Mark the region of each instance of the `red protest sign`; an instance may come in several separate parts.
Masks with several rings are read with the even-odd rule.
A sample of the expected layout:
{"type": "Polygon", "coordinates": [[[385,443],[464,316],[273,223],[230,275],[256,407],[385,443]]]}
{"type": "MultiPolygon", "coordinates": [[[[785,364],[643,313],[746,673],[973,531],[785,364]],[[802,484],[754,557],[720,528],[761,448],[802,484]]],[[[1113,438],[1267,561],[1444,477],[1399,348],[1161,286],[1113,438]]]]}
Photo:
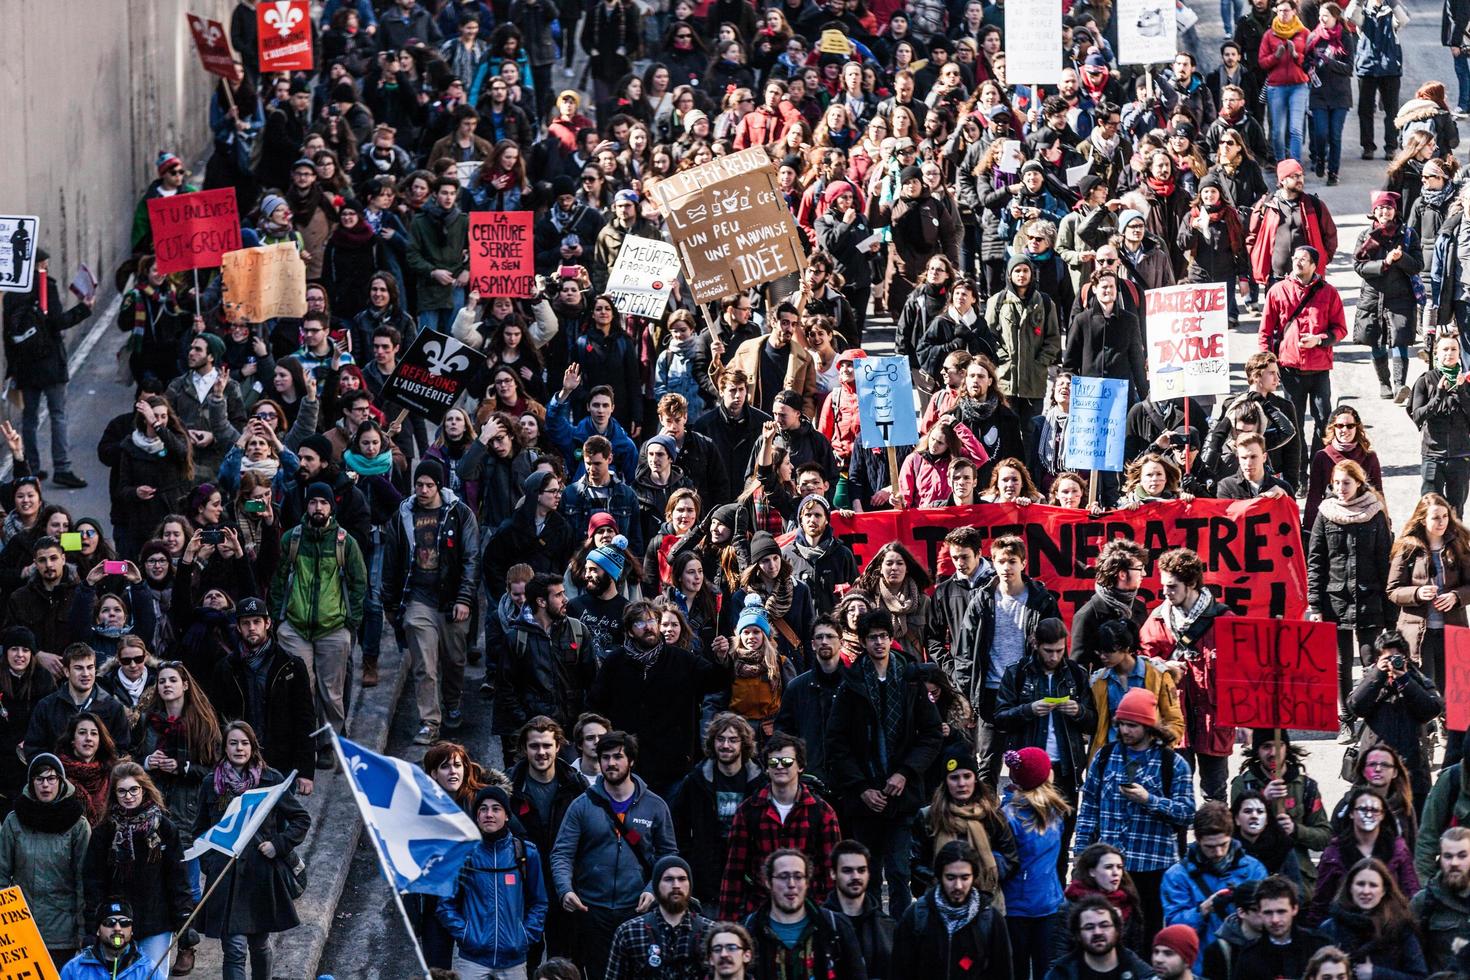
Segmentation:
{"type": "Polygon", "coordinates": [[[1463,731],[1470,727],[1470,628],[1453,626],[1446,626],[1444,631],[1445,655],[1445,691],[1441,692],[1446,702],[1446,727],[1452,731],[1463,731]]]}
{"type": "Polygon", "coordinates": [[[1332,623],[1242,617],[1220,617],[1213,624],[1217,643],[1216,676],[1218,721],[1220,725],[1256,728],[1276,728],[1334,732],[1338,731],[1336,627],[1332,623]]]}
{"type": "MultiPolygon", "coordinates": [[[[1003,535],[1020,535],[1028,547],[1027,574],[1044,582],[1056,596],[1064,619],[1070,624],[1073,614],[1095,594],[1094,566],[1104,544],[1117,537],[1144,544],[1153,559],[1173,548],[1186,546],[1200,555],[1206,566],[1205,582],[1220,601],[1246,616],[1301,618],[1306,612],[1306,571],[1294,501],[1283,497],[1235,501],[1198,498],[1189,502],[1169,501],[1093,516],[1084,510],[1037,505],[981,504],[964,507],[928,508],[866,512],[847,517],[832,513],[832,531],[852,548],[862,568],[884,542],[900,541],[927,567],[945,571],[949,559],[942,540],[953,528],[973,525],[987,542],[1003,535]]],[[[1154,604],[1160,594],[1157,567],[1151,559],[1139,594],[1154,604]]]]}
{"type": "Polygon", "coordinates": [[[150,199],[147,203],[158,270],[161,274],[220,266],[224,253],[242,249],[240,226],[234,187],[150,199]]]}
{"type": "Polygon", "coordinates": [[[241,77],[241,68],[236,62],[227,31],[220,21],[206,19],[190,13],[186,15],[197,51],[205,71],[222,78],[233,84],[237,84],[241,77]]]}
{"type": "Polygon", "coordinates": [[[488,297],[531,298],[534,288],[533,213],[528,211],[507,212],[474,212],[470,213],[469,240],[471,288],[488,297]]]}
{"type": "Polygon", "coordinates": [[[262,0],[257,7],[257,20],[259,67],[262,73],[299,70],[309,71],[314,67],[309,0],[262,0]]]}

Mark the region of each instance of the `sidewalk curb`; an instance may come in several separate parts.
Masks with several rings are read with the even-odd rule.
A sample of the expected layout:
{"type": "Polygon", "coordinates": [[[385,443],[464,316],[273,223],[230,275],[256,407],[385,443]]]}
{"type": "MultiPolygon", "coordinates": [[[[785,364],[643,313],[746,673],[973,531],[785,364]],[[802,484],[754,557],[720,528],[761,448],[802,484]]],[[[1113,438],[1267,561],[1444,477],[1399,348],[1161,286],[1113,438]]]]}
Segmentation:
{"type": "MultiPolygon", "coordinates": [[[[301,853],[306,857],[309,881],[305,892],[295,905],[300,924],[295,929],[273,936],[273,977],[306,980],[316,977],[340,897],[344,890],[364,826],[342,772],[319,774],[314,793],[304,801],[313,821],[301,853]]],[[[387,742],[392,720],[411,670],[407,650],[387,650],[395,645],[388,631],[380,662],[380,685],[364,692],[359,683],[355,690],[361,700],[354,706],[348,736],[372,751],[382,751],[387,742]]],[[[207,939],[200,944],[195,975],[205,977],[222,975],[222,956],[219,942],[207,939]]],[[[360,679],[360,661],[352,668],[360,679]]]]}

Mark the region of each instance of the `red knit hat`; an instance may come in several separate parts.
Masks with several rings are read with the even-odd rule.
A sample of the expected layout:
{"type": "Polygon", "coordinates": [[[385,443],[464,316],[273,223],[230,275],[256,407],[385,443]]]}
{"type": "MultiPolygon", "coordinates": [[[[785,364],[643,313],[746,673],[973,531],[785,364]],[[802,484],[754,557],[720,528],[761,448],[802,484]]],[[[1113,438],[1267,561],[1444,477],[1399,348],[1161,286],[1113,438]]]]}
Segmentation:
{"type": "Polygon", "coordinates": [[[1161,929],[1154,938],[1153,946],[1163,946],[1177,953],[1189,964],[1193,964],[1198,956],[1200,941],[1196,932],[1191,926],[1184,924],[1174,924],[1161,929]]]}
{"type": "Polygon", "coordinates": [[[1011,780],[1021,791],[1030,791],[1042,785],[1051,777],[1051,762],[1045,751],[1037,747],[1028,746],[1016,751],[1010,751],[1004,754],[1004,761],[1009,770],[1011,780]]]}
{"type": "Polygon", "coordinates": [[[1156,695],[1145,688],[1133,688],[1124,694],[1113,716],[1114,722],[1131,722],[1155,729],[1159,724],[1158,704],[1156,695]]]}
{"type": "Polygon", "coordinates": [[[586,537],[591,538],[600,528],[610,526],[619,531],[617,519],[610,513],[606,511],[599,511],[590,516],[586,537]]]}

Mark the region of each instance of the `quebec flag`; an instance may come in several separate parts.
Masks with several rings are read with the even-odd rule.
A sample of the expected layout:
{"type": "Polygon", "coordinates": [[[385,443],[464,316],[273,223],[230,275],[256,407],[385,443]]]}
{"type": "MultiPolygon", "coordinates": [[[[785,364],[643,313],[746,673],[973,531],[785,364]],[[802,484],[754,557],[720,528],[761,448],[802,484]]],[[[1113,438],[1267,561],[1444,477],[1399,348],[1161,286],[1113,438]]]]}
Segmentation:
{"type": "Polygon", "coordinates": [[[478,827],[426,772],[404,760],[375,753],[335,734],[354,796],[368,831],[374,835],[392,884],[398,891],[447,896],[453,895],[460,866],[482,839],[478,827]]]}
{"type": "Polygon", "coordinates": [[[297,775],[294,769],[280,784],[248,790],[231,800],[222,818],[218,823],[196,839],[194,844],[184,853],[185,860],[194,860],[210,849],[236,858],[242,853],[274,806],[294,784],[297,775]]]}

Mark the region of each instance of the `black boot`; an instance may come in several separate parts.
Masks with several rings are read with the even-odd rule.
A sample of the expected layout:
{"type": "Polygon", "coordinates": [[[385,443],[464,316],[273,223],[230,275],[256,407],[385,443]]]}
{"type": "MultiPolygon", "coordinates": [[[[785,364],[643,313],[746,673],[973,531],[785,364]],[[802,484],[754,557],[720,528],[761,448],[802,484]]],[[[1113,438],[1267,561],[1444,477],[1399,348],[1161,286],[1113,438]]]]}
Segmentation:
{"type": "Polygon", "coordinates": [[[1380,397],[1384,399],[1392,399],[1394,395],[1394,390],[1390,383],[1389,366],[1389,359],[1385,357],[1373,357],[1373,365],[1380,384],[1380,397]]]}

